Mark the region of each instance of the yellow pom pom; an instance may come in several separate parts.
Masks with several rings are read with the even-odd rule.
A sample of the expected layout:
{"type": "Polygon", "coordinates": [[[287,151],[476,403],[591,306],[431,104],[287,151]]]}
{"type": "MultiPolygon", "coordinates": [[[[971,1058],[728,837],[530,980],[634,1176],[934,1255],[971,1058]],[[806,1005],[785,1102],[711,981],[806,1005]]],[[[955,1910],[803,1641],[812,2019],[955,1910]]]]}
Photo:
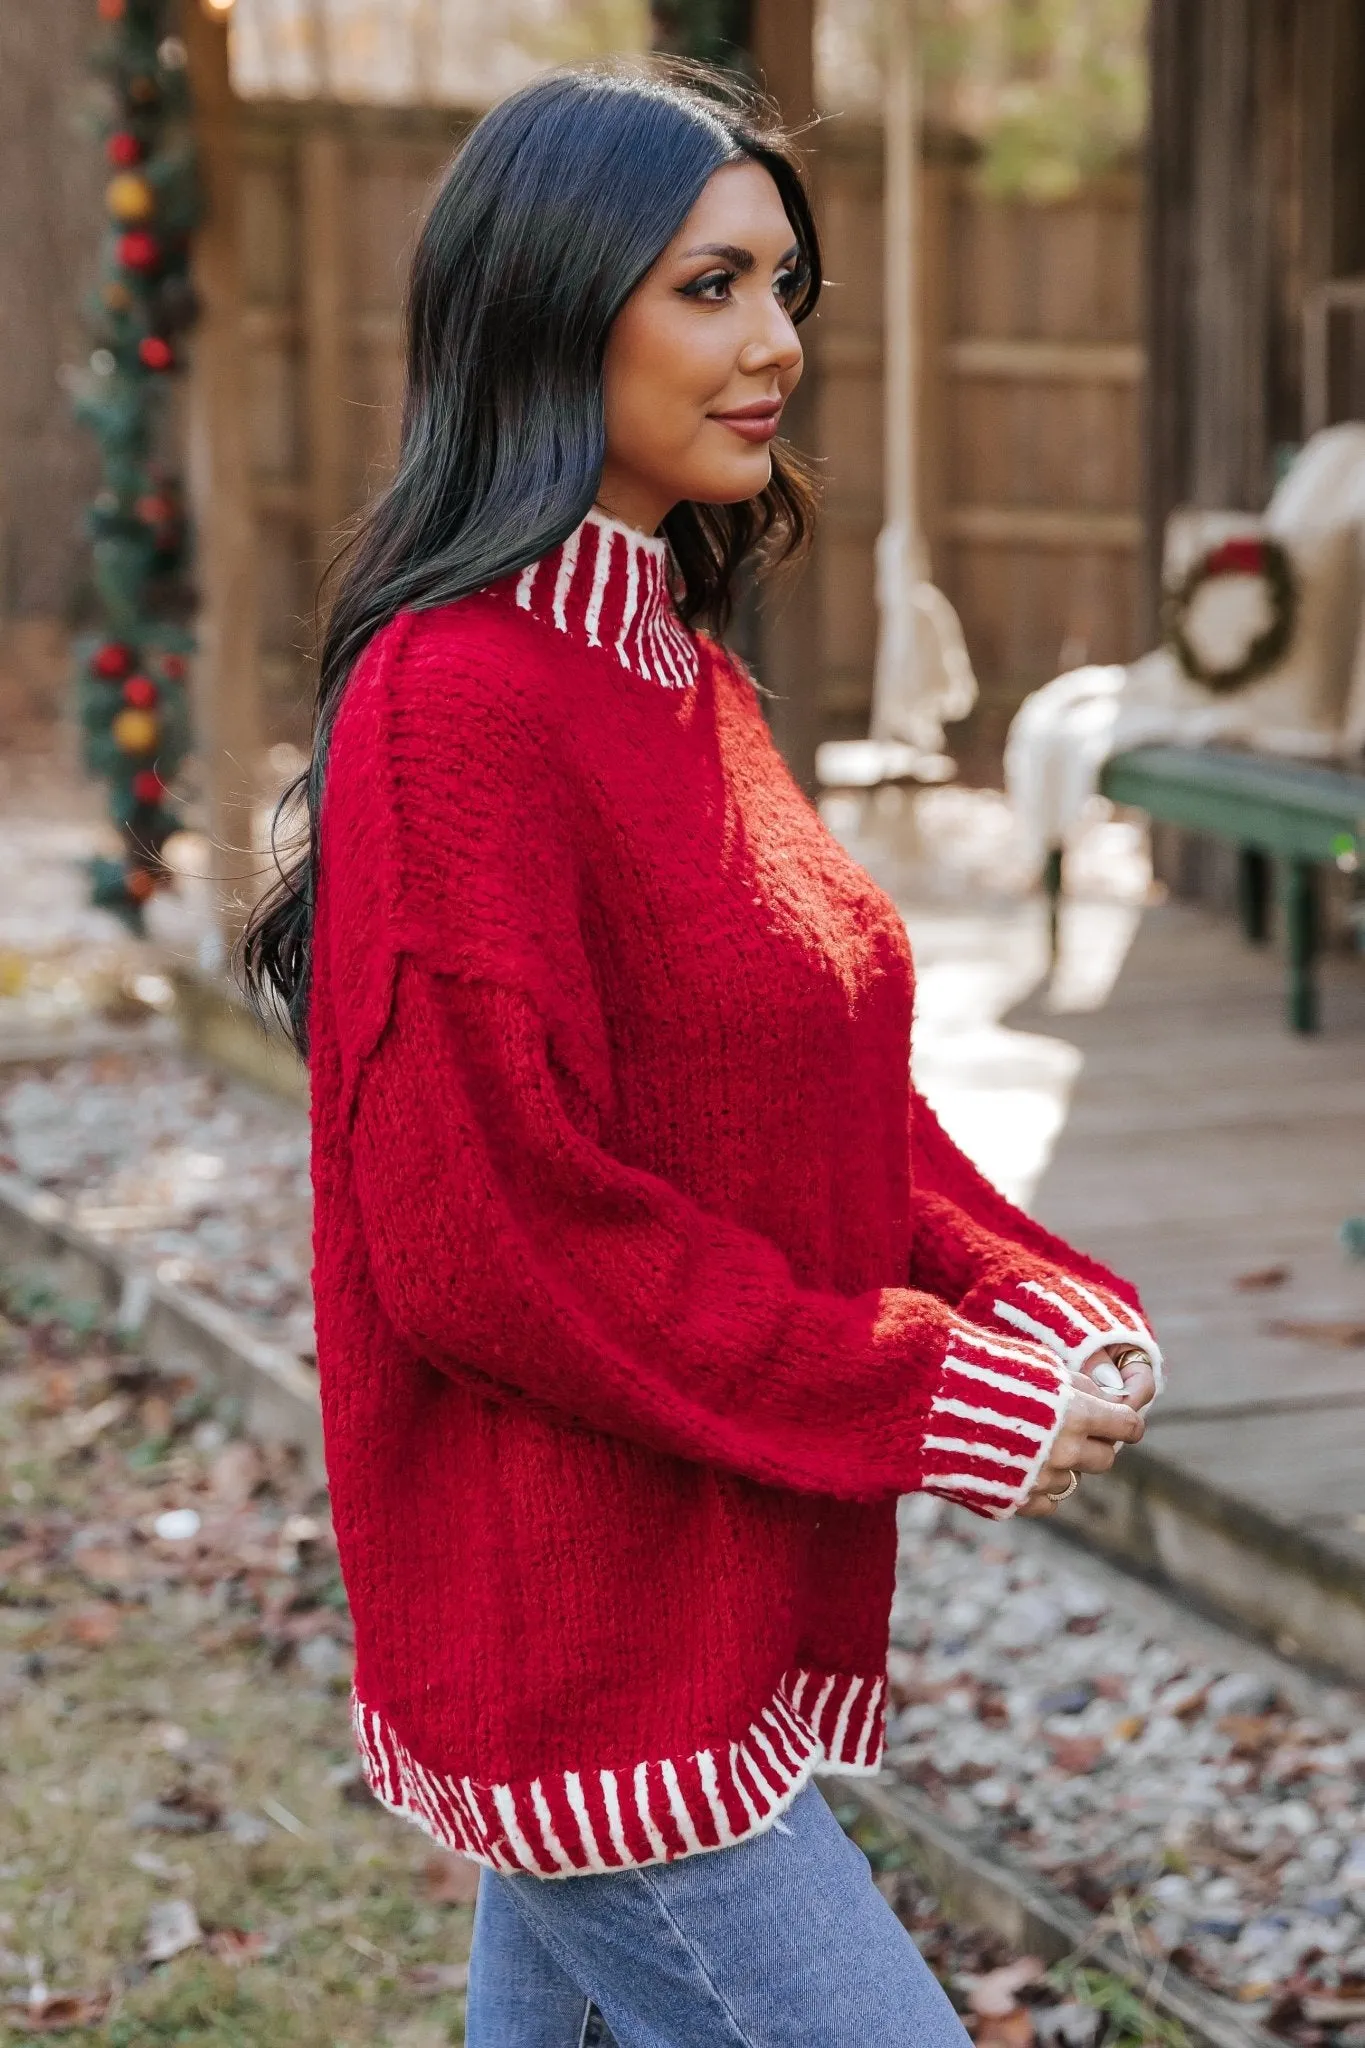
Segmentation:
{"type": "Polygon", "coordinates": [[[127,172],[113,177],[106,189],[106,201],[111,217],[123,224],[138,224],[146,222],[154,215],[156,207],[155,193],[147,179],[137,173],[127,172]]]}
{"type": "Polygon", "coordinates": [[[119,712],[113,721],[111,730],[116,744],[123,752],[134,755],[150,753],[155,747],[159,736],[159,723],[152,713],[142,709],[128,708],[119,712]]]}

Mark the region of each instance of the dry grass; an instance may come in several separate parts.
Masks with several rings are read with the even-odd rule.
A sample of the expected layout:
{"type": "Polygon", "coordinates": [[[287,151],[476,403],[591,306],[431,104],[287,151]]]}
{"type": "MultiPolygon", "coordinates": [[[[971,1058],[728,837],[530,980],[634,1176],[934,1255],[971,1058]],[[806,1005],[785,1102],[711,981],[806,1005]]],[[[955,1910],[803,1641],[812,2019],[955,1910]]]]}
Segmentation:
{"type": "Polygon", "coordinates": [[[29,2039],[45,2008],[30,1987],[47,1985],[51,2020],[82,2015],[82,2006],[55,2006],[57,1994],[89,2000],[74,2036],[131,2048],[194,2042],[202,2048],[331,2048],[380,2042],[399,2048],[437,2048],[463,2039],[463,1997],[452,1981],[468,1952],[471,1911],[440,1894],[469,1890],[466,1873],[356,1791],[346,1710],[346,1624],[321,1502],[286,1462],[220,1439],[221,1426],[191,1389],[160,1381],[95,1336],[40,1311],[35,1321],[0,1320],[0,1971],[5,1977],[0,2042],[29,2039]],[[171,1900],[190,1904],[206,1938],[163,1964],[146,1961],[148,1918],[171,1900]],[[199,1540],[169,1544],[151,1533],[158,1512],[193,1504],[203,1517],[199,1540]],[[195,1832],[148,1826],[150,1801],[195,1832]],[[318,1536],[297,1540],[303,1513],[322,1525],[318,1536]],[[103,1404],[110,1420],[82,1445],[103,1404]]]}

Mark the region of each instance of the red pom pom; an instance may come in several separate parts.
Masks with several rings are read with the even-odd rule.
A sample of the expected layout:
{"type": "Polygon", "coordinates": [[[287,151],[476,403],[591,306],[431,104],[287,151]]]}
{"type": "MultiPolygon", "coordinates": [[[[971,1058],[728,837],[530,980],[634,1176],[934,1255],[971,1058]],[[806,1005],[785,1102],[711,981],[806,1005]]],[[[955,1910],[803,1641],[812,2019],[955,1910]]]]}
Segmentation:
{"type": "Polygon", "coordinates": [[[139,358],[145,367],[151,371],[162,372],[171,368],[174,361],[173,351],[169,343],[161,336],[151,335],[143,338],[138,347],[139,358]]]}
{"type": "Polygon", "coordinates": [[[157,772],[153,770],[143,770],[135,775],[132,782],[133,794],[139,803],[150,805],[158,804],[165,792],[165,786],[157,772]]]}
{"type": "Polygon", "coordinates": [[[141,903],[146,901],[155,891],[158,885],[158,877],[148,870],[141,868],[135,868],[128,871],[125,882],[127,893],[134,902],[141,903]]]}
{"type": "Polygon", "coordinates": [[[1233,537],[1220,545],[1208,556],[1207,571],[1210,575],[1235,575],[1262,576],[1266,570],[1266,554],[1263,542],[1254,536],[1233,537]]]}
{"type": "Polygon", "coordinates": [[[167,681],[177,684],[183,682],[186,674],[186,662],[180,654],[168,653],[161,657],[160,668],[167,681]]]}
{"type": "Polygon", "coordinates": [[[125,682],[121,693],[124,702],[138,709],[150,709],[158,702],[158,693],[156,684],[146,675],[135,675],[125,682]]]}
{"type": "Polygon", "coordinates": [[[109,163],[116,168],[131,168],[142,162],[144,155],[143,144],[132,131],[122,130],[114,133],[106,140],[106,156],[109,163]]]}
{"type": "Polygon", "coordinates": [[[105,643],[94,654],[92,665],[96,674],[104,680],[118,681],[129,675],[133,665],[132,650],[119,643],[105,643]]]}
{"type": "Polygon", "coordinates": [[[119,236],[117,246],[118,262],[126,269],[138,272],[149,272],[157,266],[161,253],[160,244],[156,236],[143,230],[134,230],[119,236]]]}

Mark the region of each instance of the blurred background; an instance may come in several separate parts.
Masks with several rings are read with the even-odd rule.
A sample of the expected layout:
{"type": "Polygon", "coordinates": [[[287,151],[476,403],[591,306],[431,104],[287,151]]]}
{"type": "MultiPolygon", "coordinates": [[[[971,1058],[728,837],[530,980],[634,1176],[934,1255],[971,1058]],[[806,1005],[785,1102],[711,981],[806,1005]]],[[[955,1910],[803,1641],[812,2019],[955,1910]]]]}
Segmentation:
{"type": "Polygon", "coordinates": [[[319,579],[394,458],[405,268],[434,180],[480,111],[546,66],[657,49],[710,60],[762,85],[804,142],[829,272],[789,430],[822,477],[824,518],[801,575],[748,594],[733,628],[793,774],[904,913],[918,963],[915,1076],[959,1140],[1003,1189],[1141,1284],[1173,1374],[1145,1445],[1067,1506],[1064,1533],[1159,1586],[1068,1577],[1077,1556],[908,1521],[883,1876],[991,2048],[1284,2038],[1314,2048],[1365,2040],[1365,1840],[1358,1694],[1312,1692],[1313,1672],[1365,1681],[1365,962],[1365,13],[1357,0],[41,0],[0,0],[0,1667],[22,1775],[0,1957],[32,2032],[81,2026],[117,2043],[458,2041],[468,1883],[393,1841],[355,1788],[343,1721],[350,1644],[322,1492],[312,1331],[306,1073],[236,994],[231,951],[271,867],[274,804],[307,759],[319,579]],[[904,1829],[989,1840],[1092,1915],[1148,2004],[1066,1977],[1018,1974],[1019,1901],[994,1913],[1006,1946],[972,1948],[902,1877],[904,1829]],[[1167,1977],[1223,2001],[1168,2032],[1167,1977]],[[1191,1639],[1191,1603],[1239,1633],[1191,1639]]]}

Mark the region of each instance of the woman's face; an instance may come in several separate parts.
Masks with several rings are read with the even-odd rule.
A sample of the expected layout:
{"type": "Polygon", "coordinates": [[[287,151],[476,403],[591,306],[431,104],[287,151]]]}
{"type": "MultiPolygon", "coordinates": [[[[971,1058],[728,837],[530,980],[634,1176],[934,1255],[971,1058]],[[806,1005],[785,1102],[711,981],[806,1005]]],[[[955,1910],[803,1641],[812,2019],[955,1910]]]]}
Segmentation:
{"type": "Polygon", "coordinates": [[[680,231],[624,305],[609,334],[604,375],[607,452],[597,501],[610,515],[650,533],[678,501],[733,503],[753,497],[766,488],[781,410],[802,373],[802,348],[788,310],[804,284],[797,244],[774,181],[761,164],[746,162],[722,168],[710,178],[680,231]]]}

